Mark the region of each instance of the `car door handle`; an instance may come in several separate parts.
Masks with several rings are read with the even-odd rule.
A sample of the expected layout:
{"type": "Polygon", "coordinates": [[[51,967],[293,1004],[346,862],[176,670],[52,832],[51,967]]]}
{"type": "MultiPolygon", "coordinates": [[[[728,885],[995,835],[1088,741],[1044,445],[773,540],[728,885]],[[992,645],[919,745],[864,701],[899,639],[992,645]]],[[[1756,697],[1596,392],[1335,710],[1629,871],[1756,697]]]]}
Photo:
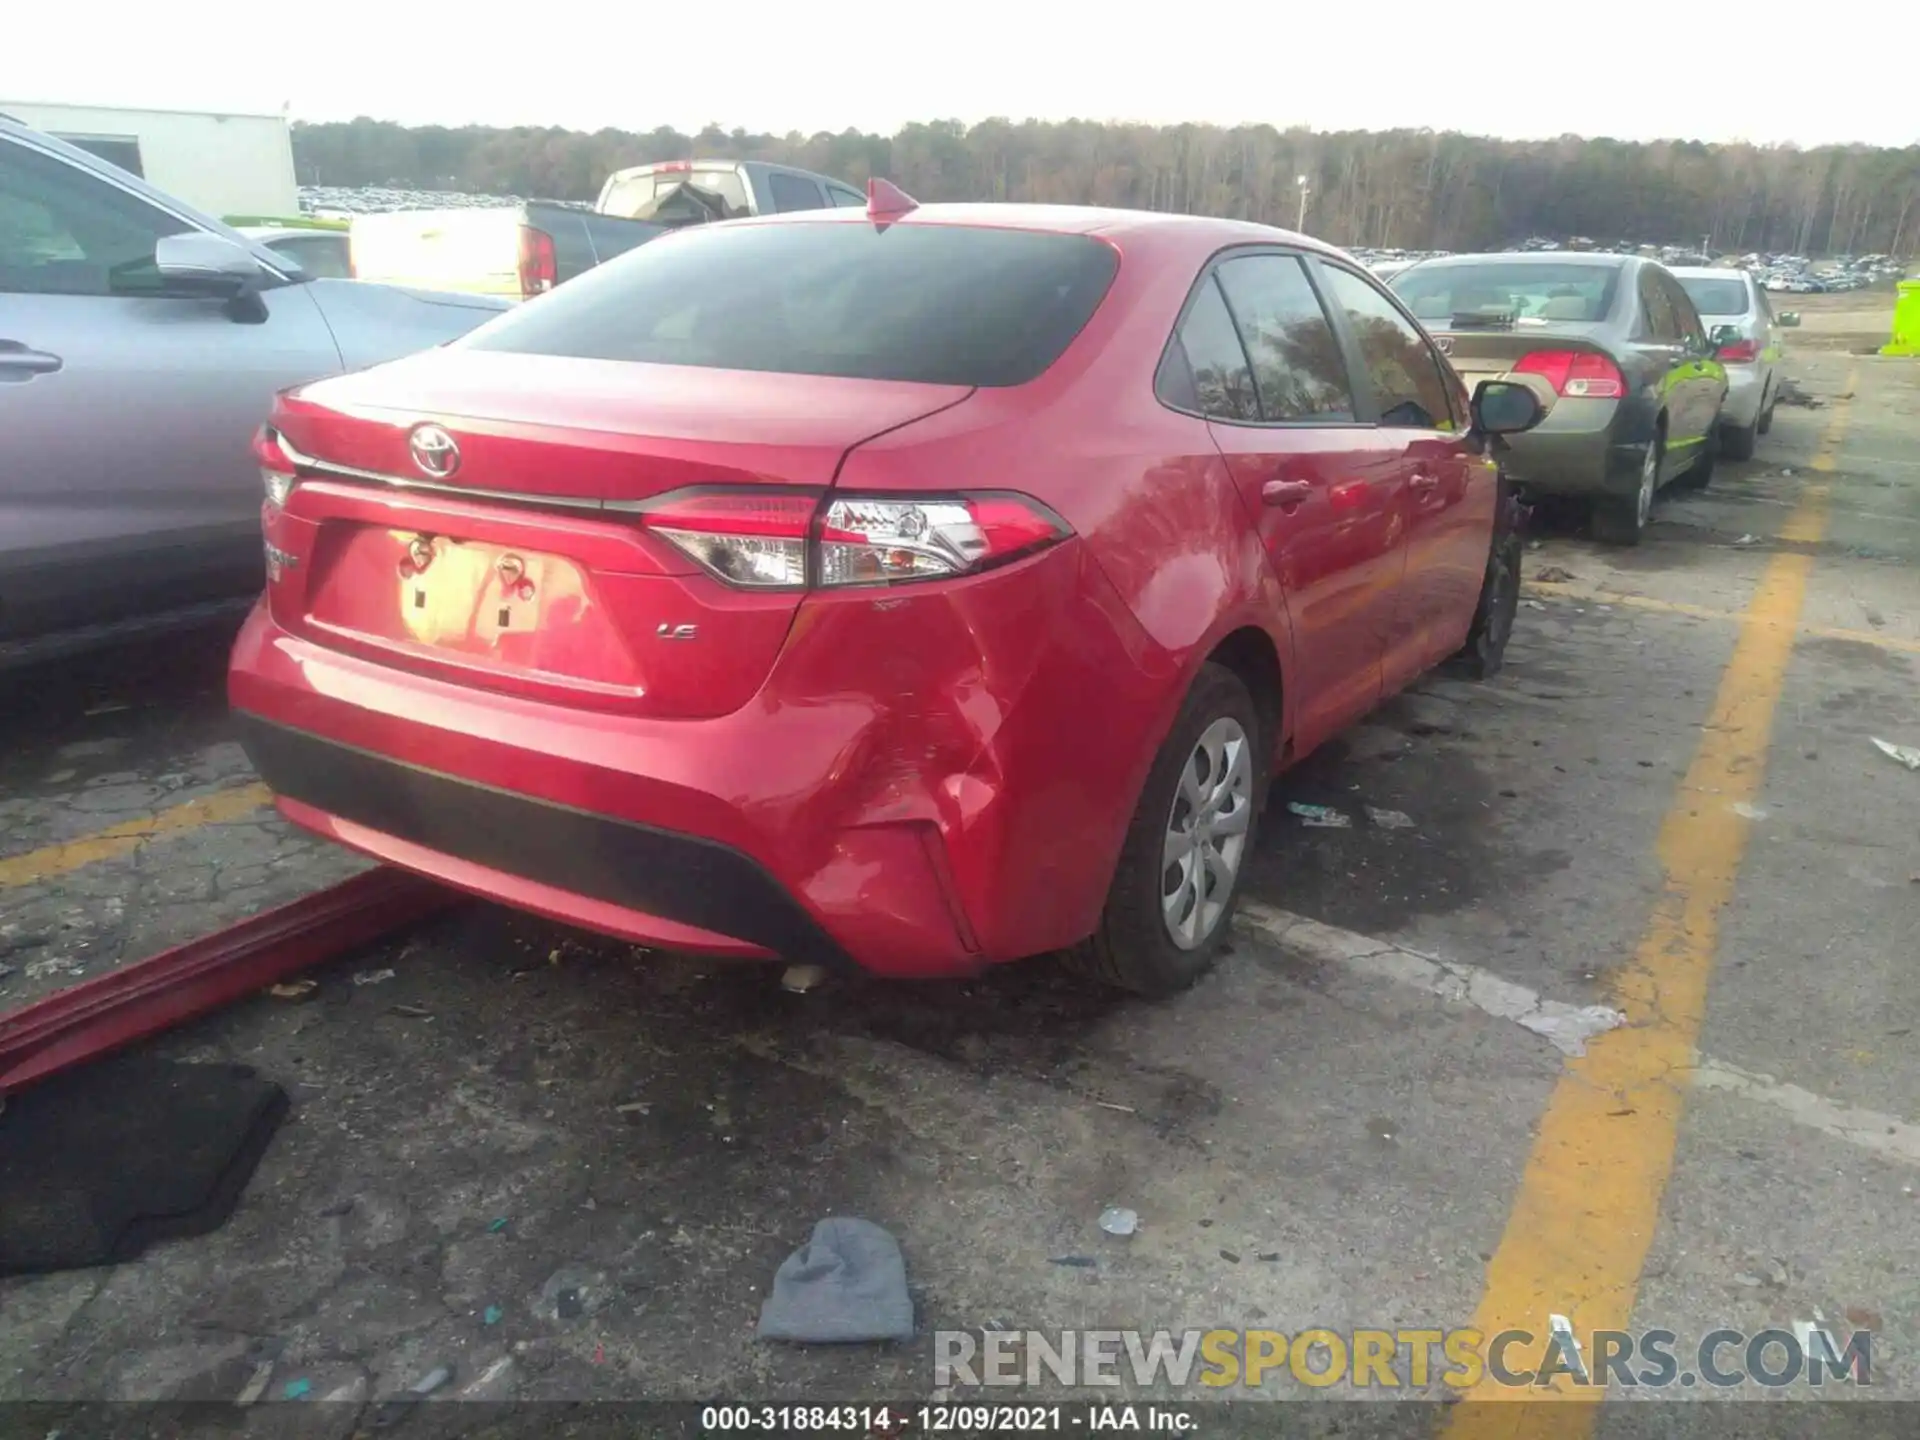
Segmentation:
{"type": "Polygon", "coordinates": [[[1312,489],[1311,482],[1303,480],[1270,480],[1262,486],[1261,497],[1264,504],[1278,506],[1296,505],[1311,497],[1312,489]]]}
{"type": "Polygon", "coordinates": [[[1412,490],[1419,492],[1429,492],[1437,488],[1439,481],[1437,476],[1430,472],[1423,471],[1412,474],[1408,484],[1412,490]]]}
{"type": "Polygon", "coordinates": [[[31,349],[19,341],[0,339],[0,378],[29,378],[34,375],[52,373],[62,368],[64,362],[59,356],[31,349]]]}

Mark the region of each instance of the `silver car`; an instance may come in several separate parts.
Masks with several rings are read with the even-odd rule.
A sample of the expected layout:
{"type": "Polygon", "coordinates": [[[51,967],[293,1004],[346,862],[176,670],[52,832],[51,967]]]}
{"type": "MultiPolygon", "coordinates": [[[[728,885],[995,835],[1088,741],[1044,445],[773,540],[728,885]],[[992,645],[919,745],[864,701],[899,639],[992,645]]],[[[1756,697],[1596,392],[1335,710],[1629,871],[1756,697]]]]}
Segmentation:
{"type": "Polygon", "coordinates": [[[263,493],[249,442],[279,389],[445,343],[506,308],[501,301],[310,277],[296,264],[90,154],[0,116],[0,663],[48,650],[30,637],[142,628],[174,612],[257,592],[264,580],[258,517],[263,493]]]}
{"type": "Polygon", "coordinates": [[[1707,325],[1732,327],[1735,334],[1719,347],[1718,354],[1728,376],[1728,392],[1720,414],[1721,455],[1736,461],[1752,458],[1758,436],[1768,433],[1778,399],[1778,368],[1783,352],[1782,328],[1798,324],[1798,316],[1790,312],[1776,317],[1764,290],[1747,270],[1729,268],[1677,267],[1672,271],[1707,325]]]}

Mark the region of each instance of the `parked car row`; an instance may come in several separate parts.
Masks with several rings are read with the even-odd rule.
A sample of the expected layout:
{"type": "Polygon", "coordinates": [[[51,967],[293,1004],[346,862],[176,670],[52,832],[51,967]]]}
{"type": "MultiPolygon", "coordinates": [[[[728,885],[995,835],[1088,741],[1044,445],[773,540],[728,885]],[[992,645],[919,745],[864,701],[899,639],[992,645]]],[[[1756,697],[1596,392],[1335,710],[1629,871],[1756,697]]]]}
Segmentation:
{"type": "Polygon", "coordinates": [[[626,224],[659,230],[689,202],[710,217],[534,293],[523,303],[324,278],[65,145],[0,129],[0,407],[5,623],[29,629],[217,584],[260,591],[231,656],[230,693],[242,742],[285,818],[391,865],[645,945],[913,976],[953,975],[1058,950],[1099,983],[1164,996],[1203,974],[1223,947],[1272,777],[1439,664],[1484,678],[1500,668],[1518,608],[1521,547],[1514,487],[1575,473],[1615,531],[1642,525],[1653,488],[1711,469],[1733,327],[1709,331],[1679,279],[1635,257],[1495,256],[1425,260],[1385,285],[1345,252],[1249,222],[1065,207],[924,205],[875,180],[864,203],[746,214],[706,177],[655,178],[626,224]]]}
{"type": "Polygon", "coordinates": [[[1709,483],[1718,457],[1747,460],[1771,423],[1778,394],[1782,326],[1797,318],[1774,316],[1764,291],[1744,269],[1672,268],[1642,256],[1536,248],[1530,250],[1434,258],[1396,270],[1389,283],[1467,380],[1536,374],[1560,397],[1544,424],[1514,442],[1507,471],[1528,493],[1573,498],[1588,504],[1595,537],[1615,544],[1636,545],[1644,534],[1657,492],[1671,483],[1699,489],[1709,483]]]}

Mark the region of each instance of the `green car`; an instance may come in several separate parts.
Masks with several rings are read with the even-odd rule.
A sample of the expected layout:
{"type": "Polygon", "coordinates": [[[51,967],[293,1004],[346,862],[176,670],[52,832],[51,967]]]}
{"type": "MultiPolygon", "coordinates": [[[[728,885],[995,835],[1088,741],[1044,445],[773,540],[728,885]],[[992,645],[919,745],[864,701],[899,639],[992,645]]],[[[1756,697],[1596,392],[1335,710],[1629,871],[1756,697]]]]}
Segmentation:
{"type": "Polygon", "coordinates": [[[1717,350],[1728,336],[1705,325],[1685,290],[1662,264],[1638,256],[1569,252],[1455,255],[1421,262],[1395,275],[1389,284],[1448,357],[1470,390],[1482,379],[1527,373],[1545,378],[1558,397],[1538,429],[1512,437],[1504,468],[1524,494],[1573,497],[1589,502],[1595,537],[1614,544],[1636,545],[1649,522],[1655,494],[1671,482],[1700,488],[1709,482],[1717,453],[1718,423],[1729,380],[1717,350]]]}

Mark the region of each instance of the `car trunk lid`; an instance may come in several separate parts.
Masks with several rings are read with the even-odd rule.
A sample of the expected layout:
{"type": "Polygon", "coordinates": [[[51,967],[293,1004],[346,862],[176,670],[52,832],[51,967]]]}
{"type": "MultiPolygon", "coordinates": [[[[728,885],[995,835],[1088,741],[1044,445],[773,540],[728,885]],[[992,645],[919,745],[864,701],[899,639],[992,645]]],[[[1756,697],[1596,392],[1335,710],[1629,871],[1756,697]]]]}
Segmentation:
{"type": "Polygon", "coordinates": [[[268,506],[268,542],[289,559],[269,581],[270,604],[279,623],[320,643],[445,678],[580,705],[683,717],[728,713],[750,698],[772,666],[800,600],[800,590],[732,588],[648,527],[643,511],[666,494],[718,486],[768,494],[768,504],[811,506],[854,444],[965,400],[967,387],[727,371],[453,349],[320,383],[282,398],[272,423],[282,457],[301,476],[283,507],[268,506]]]}

